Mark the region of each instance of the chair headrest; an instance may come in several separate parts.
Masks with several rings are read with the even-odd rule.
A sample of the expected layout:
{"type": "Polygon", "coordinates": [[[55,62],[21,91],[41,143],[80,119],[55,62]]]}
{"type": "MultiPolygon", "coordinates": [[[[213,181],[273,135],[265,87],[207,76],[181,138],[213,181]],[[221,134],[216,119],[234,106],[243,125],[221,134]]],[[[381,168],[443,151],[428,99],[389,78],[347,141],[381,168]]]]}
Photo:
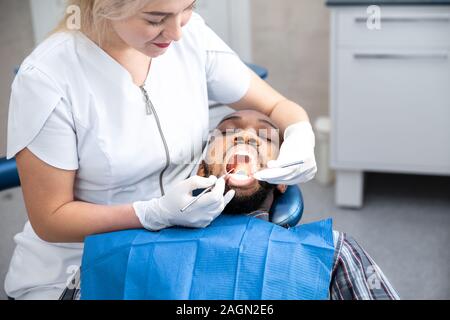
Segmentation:
{"type": "Polygon", "coordinates": [[[271,222],[284,227],[292,227],[296,225],[300,222],[303,213],[304,207],[302,194],[298,186],[289,186],[284,193],[277,197],[274,202],[270,210],[270,218],[271,222]]]}
{"type": "MultiPolygon", "coordinates": [[[[270,210],[270,220],[271,222],[284,227],[292,227],[298,224],[301,220],[304,208],[303,199],[302,194],[298,186],[290,186],[286,189],[285,193],[281,194],[275,198],[274,202],[270,210]]],[[[196,196],[201,193],[202,189],[198,189],[193,191],[193,196],[196,196]]]]}

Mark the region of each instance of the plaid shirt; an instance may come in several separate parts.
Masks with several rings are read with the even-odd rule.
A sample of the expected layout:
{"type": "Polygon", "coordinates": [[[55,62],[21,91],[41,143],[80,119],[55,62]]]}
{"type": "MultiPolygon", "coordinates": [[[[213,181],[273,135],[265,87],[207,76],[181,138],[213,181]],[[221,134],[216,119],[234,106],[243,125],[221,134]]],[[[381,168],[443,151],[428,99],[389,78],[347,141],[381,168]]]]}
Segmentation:
{"type": "MultiPolygon", "coordinates": [[[[372,259],[359,245],[353,238],[343,233],[337,231],[333,231],[333,236],[335,251],[329,291],[329,296],[330,300],[396,300],[400,299],[397,293],[378,266],[372,259]]],[[[79,271],[72,280],[71,287],[74,289],[66,288],[61,296],[60,300],[78,300],[80,297],[79,282],[80,276],[79,271]]],[[[261,216],[261,212],[256,212],[250,215],[260,218],[265,219],[265,215],[261,216]]]]}
{"type": "Polygon", "coordinates": [[[400,299],[397,293],[378,266],[362,247],[351,237],[343,233],[337,231],[333,231],[334,245],[335,247],[334,260],[330,285],[330,300],[398,300],[400,299]]]}

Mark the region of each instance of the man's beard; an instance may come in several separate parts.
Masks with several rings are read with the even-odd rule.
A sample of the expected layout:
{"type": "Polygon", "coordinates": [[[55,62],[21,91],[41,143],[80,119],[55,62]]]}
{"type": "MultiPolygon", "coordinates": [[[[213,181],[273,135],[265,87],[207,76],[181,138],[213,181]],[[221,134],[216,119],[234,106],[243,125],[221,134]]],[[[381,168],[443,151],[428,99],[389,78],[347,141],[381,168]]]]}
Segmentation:
{"type": "MultiPolygon", "coordinates": [[[[275,186],[263,181],[262,183],[260,180],[258,190],[254,193],[250,195],[246,196],[241,196],[236,193],[235,197],[233,198],[225,208],[223,212],[225,214],[247,214],[255,211],[261,208],[264,201],[275,188],[275,186]]],[[[226,192],[231,189],[229,186],[226,186],[226,192]]]]}
{"type": "MultiPolygon", "coordinates": [[[[264,201],[277,187],[264,181],[258,181],[259,187],[256,192],[250,195],[246,196],[238,195],[238,188],[236,188],[236,194],[233,198],[225,208],[223,212],[225,214],[247,214],[255,211],[261,208],[264,201]]],[[[206,178],[212,174],[208,165],[204,161],[203,164],[206,178]]],[[[225,187],[225,194],[231,189],[227,184],[225,187]]]]}

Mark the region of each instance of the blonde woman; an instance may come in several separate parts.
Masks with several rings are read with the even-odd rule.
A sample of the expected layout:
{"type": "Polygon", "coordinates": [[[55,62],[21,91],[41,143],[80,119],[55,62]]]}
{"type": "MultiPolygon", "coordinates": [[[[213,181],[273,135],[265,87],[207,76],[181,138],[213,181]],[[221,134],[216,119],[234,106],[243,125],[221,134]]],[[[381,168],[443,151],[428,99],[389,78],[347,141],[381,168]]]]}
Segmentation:
{"type": "Polygon", "coordinates": [[[210,224],[234,196],[234,190],[224,195],[224,179],[190,176],[202,154],[202,144],[208,137],[208,99],[227,104],[236,110],[249,108],[263,112],[283,131],[284,139],[278,159],[270,164],[270,169],[256,177],[260,180],[275,184],[296,184],[312,179],[316,171],[314,155],[314,136],[306,112],[298,105],[284,97],[261,80],[242,63],[236,54],[207,27],[201,17],[193,12],[195,0],[71,0],[68,4],[80,10],[81,23],[78,31],[67,27],[69,15],[64,18],[56,31],[36,48],[24,61],[12,86],[8,130],[7,158],[16,158],[29,220],[21,233],[15,237],[16,247],[5,282],[6,293],[14,299],[58,299],[75,269],[80,267],[84,238],[89,235],[133,228],[144,228],[155,231],[174,226],[201,228],[210,224]],[[180,211],[192,198],[192,190],[214,185],[214,189],[181,215],[180,211]],[[280,164],[302,160],[305,164],[283,169],[277,168],[280,164]]]}

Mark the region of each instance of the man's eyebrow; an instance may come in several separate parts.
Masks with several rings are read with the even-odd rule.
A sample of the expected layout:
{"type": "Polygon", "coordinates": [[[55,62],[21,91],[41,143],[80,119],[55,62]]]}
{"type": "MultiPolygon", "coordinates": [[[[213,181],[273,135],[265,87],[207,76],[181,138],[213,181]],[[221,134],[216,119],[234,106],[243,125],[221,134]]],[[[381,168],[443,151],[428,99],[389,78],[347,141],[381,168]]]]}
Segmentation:
{"type": "MultiPolygon", "coordinates": [[[[147,14],[157,16],[168,16],[173,15],[173,13],[167,12],[155,11],[151,11],[153,12],[144,12],[144,14],[147,14]]],[[[188,6],[185,10],[191,7],[195,4],[197,0],[193,1],[191,5],[188,6]]]]}
{"type": "MultiPolygon", "coordinates": [[[[242,120],[242,118],[241,116],[233,115],[231,116],[229,116],[223,119],[222,120],[217,126],[221,125],[224,122],[228,120],[242,120]]],[[[261,122],[265,123],[278,130],[278,127],[275,125],[270,121],[265,119],[258,119],[259,122],[261,122]]]]}
{"type": "Polygon", "coordinates": [[[267,123],[268,124],[275,129],[279,130],[277,129],[280,129],[270,121],[269,121],[265,119],[258,119],[259,122],[267,123]]]}
{"type": "Polygon", "coordinates": [[[216,126],[218,126],[224,122],[228,120],[242,120],[242,117],[240,116],[235,115],[233,116],[229,116],[221,120],[219,124],[216,126]]]}

